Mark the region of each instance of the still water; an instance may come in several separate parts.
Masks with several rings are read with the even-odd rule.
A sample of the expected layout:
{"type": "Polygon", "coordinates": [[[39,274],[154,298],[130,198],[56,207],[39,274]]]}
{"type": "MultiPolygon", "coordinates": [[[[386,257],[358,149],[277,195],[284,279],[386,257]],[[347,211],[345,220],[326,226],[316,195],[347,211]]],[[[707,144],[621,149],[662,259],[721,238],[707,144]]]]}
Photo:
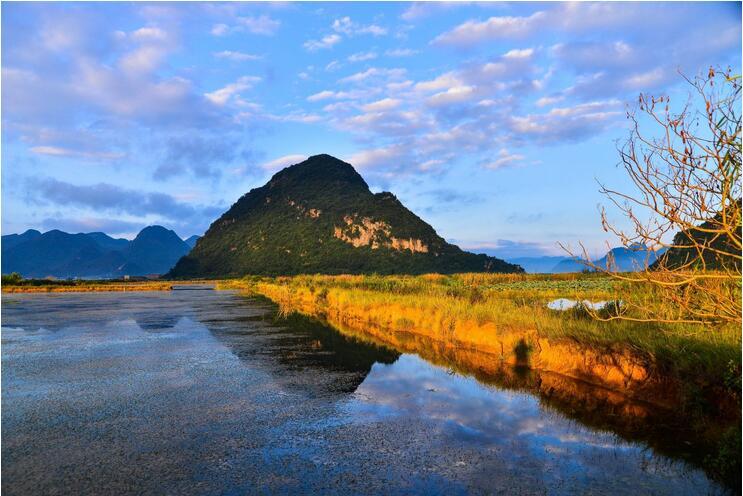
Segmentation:
{"type": "Polygon", "coordinates": [[[627,442],[612,432],[592,429],[546,406],[531,394],[498,388],[408,354],[351,338],[319,323],[297,316],[279,319],[273,304],[225,291],[2,295],[2,494],[348,494],[708,494],[720,491],[700,470],[658,454],[644,444],[627,442]]]}

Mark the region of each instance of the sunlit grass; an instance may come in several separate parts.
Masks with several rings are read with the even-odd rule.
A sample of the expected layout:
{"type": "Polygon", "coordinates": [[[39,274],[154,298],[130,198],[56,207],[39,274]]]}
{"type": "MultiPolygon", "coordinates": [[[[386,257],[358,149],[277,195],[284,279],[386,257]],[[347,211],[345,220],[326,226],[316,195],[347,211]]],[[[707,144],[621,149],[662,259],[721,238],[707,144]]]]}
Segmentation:
{"type": "Polygon", "coordinates": [[[571,342],[597,348],[625,350],[644,359],[655,368],[672,375],[702,377],[706,381],[725,381],[740,368],[741,332],[736,325],[705,326],[685,324],[669,324],[623,321],[600,322],[581,312],[561,312],[548,309],[546,303],[557,298],[597,301],[619,300],[630,291],[638,291],[601,274],[569,274],[547,275],[512,274],[460,274],[456,275],[392,276],[360,275],[326,276],[319,275],[271,278],[253,277],[222,284],[226,287],[250,289],[283,304],[312,313],[320,310],[392,330],[413,331],[443,341],[454,339],[477,346],[485,346],[515,332],[535,339],[545,338],[555,342],[571,342]]]}
{"type": "MultiPolygon", "coordinates": [[[[2,293],[30,293],[59,292],[97,292],[114,291],[118,292],[129,291],[165,291],[170,290],[174,283],[171,281],[159,280],[137,281],[105,280],[94,281],[86,280],[24,280],[14,283],[2,283],[2,293]]],[[[178,284],[188,284],[190,281],[179,281],[178,284]]],[[[195,283],[202,284],[206,281],[197,281],[195,283]]]]}

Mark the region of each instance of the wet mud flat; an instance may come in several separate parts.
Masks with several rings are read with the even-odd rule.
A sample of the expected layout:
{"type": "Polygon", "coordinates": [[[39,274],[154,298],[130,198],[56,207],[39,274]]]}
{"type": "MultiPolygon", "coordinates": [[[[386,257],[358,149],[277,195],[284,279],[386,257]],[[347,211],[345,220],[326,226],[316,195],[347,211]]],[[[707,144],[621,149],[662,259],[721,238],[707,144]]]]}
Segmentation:
{"type": "Polygon", "coordinates": [[[208,291],[176,291],[172,292],[3,295],[2,320],[2,490],[4,494],[350,494],[712,494],[725,492],[701,471],[640,441],[630,441],[615,431],[555,407],[528,388],[507,387],[489,374],[454,369],[430,352],[417,352],[408,344],[381,346],[301,316],[278,317],[274,304],[228,292],[208,291]]]}

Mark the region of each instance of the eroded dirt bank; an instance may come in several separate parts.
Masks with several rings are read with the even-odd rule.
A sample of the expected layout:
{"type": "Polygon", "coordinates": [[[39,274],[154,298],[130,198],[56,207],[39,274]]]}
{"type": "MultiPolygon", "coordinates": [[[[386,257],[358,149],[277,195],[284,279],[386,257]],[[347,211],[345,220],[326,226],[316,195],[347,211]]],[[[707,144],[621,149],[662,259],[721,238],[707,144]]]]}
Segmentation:
{"type": "Polygon", "coordinates": [[[628,349],[600,349],[573,342],[560,342],[541,337],[536,329],[499,326],[491,322],[479,323],[473,320],[455,321],[445,319],[435,311],[429,311],[392,304],[375,306],[355,305],[337,297],[332,290],[320,296],[302,288],[289,288],[285,286],[261,283],[252,288],[255,292],[272,300],[287,310],[321,318],[333,325],[362,332],[388,342],[396,339],[394,333],[403,333],[423,337],[433,345],[450,350],[456,361],[465,364],[472,355],[479,355],[475,366],[493,371],[508,366],[524,367],[538,371],[556,374],[597,386],[625,396],[661,407],[672,408],[678,400],[679,388],[676,380],[660,376],[647,358],[633,353],[628,349]]]}

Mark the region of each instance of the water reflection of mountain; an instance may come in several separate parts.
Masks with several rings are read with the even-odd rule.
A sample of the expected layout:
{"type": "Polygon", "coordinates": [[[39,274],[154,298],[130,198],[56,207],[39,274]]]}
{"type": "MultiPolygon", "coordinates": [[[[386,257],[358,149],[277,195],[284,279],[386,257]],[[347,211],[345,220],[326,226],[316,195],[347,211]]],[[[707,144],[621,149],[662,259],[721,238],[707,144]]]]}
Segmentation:
{"type": "Polygon", "coordinates": [[[392,364],[400,354],[387,348],[360,341],[337,332],[332,328],[317,321],[297,314],[279,316],[272,304],[263,314],[231,321],[228,326],[219,321],[213,321],[196,311],[194,316],[224,345],[237,357],[249,364],[259,360],[265,365],[282,368],[282,374],[290,373],[294,376],[291,381],[283,381],[288,387],[297,386],[311,390],[315,393],[349,393],[354,391],[364,380],[375,363],[392,364]]]}
{"type": "Polygon", "coordinates": [[[391,364],[400,356],[397,352],[344,335],[325,325],[297,314],[286,317],[277,316],[277,306],[266,300],[226,295],[220,292],[204,291],[197,294],[173,292],[127,293],[125,298],[116,293],[100,293],[45,295],[15,295],[3,298],[3,326],[21,327],[31,333],[41,329],[51,332],[88,330],[121,333],[121,322],[135,323],[145,333],[176,332],[191,333],[198,338],[204,333],[198,329],[203,325],[211,335],[248,366],[266,370],[285,386],[299,392],[305,389],[309,394],[352,393],[364,379],[376,362],[391,364]],[[194,328],[184,324],[189,320],[200,324],[194,328]]]}
{"type": "Polygon", "coordinates": [[[181,313],[157,312],[146,312],[142,313],[134,313],[134,319],[139,327],[144,331],[149,332],[158,332],[167,331],[175,327],[183,316],[181,313]]]}
{"type": "Polygon", "coordinates": [[[102,329],[109,325],[124,321],[133,320],[145,332],[155,332],[174,328],[181,318],[191,313],[191,308],[187,300],[173,296],[169,293],[128,293],[124,299],[120,294],[104,293],[87,293],[83,294],[65,293],[63,294],[27,294],[3,296],[3,326],[14,327],[21,327],[27,331],[34,332],[42,329],[51,332],[58,332],[64,329],[102,329]]]}

